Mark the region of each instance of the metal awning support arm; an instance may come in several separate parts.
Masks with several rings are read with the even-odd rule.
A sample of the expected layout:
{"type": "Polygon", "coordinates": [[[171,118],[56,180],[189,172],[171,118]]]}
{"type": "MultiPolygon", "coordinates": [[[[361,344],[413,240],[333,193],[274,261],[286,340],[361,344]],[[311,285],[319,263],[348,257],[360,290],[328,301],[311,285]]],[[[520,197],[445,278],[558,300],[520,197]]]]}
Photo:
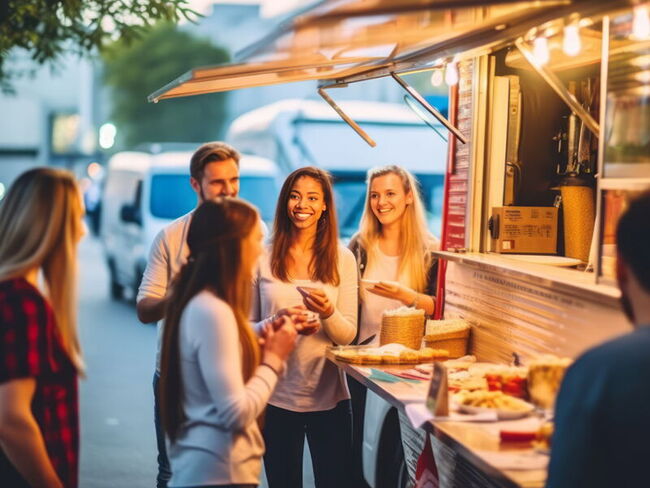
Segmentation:
{"type": "Polygon", "coordinates": [[[354,120],[347,115],[329,95],[325,92],[325,88],[334,87],[343,87],[348,85],[332,85],[327,87],[322,86],[318,88],[318,93],[337,113],[361,138],[363,138],[366,143],[372,147],[376,147],[376,143],[354,120]]]}
{"type": "Polygon", "coordinates": [[[415,89],[394,72],[390,72],[392,78],[399,84],[421,105],[448,129],[458,140],[464,144],[468,141],[458,128],[457,128],[434,107],[427,102],[415,89]]]}
{"type": "Polygon", "coordinates": [[[560,79],[550,70],[544,66],[538,64],[532,52],[526,45],[522,38],[518,38],[515,42],[515,45],[531,66],[582,121],[591,132],[597,137],[599,137],[599,124],[583,106],[578,101],[573,94],[571,94],[560,79]]]}

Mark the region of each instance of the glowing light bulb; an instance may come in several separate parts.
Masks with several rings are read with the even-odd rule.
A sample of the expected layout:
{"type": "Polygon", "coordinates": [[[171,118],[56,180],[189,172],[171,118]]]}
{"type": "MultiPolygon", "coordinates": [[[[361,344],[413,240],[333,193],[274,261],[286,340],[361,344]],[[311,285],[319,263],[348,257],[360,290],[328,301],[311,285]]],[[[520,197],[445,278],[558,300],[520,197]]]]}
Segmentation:
{"type": "Polygon", "coordinates": [[[443,82],[444,80],[443,73],[442,69],[435,69],[437,70],[433,70],[430,81],[432,85],[432,86],[436,87],[440,86],[443,82]]]}
{"type": "Polygon", "coordinates": [[[633,21],[632,30],[632,37],[637,40],[647,40],[650,36],[650,18],[647,6],[635,6],[634,9],[633,21]]]}
{"type": "Polygon", "coordinates": [[[542,66],[547,64],[550,58],[548,42],[547,38],[543,36],[535,38],[533,45],[533,55],[538,65],[542,66]]]}
{"type": "Polygon", "coordinates": [[[563,50],[568,56],[575,56],[579,54],[581,50],[581,40],[579,32],[578,24],[571,24],[564,27],[563,50]]]}
{"type": "Polygon", "coordinates": [[[448,86],[456,85],[459,81],[459,75],[458,71],[457,62],[453,61],[446,66],[445,75],[445,81],[448,86]]]}

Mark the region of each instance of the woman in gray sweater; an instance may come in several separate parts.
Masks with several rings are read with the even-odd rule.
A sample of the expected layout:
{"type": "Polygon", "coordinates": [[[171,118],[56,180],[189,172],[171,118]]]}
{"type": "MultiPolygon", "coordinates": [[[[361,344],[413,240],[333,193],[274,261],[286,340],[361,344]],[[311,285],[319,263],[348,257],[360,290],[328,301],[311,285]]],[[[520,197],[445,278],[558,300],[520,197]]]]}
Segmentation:
{"type": "Polygon", "coordinates": [[[176,280],[167,307],[162,348],[161,373],[162,422],[166,433],[172,474],[169,487],[252,487],[258,485],[264,445],[257,421],[274,389],[285,360],[294,347],[296,331],[290,316],[271,322],[262,330],[263,346],[259,346],[257,337],[247,319],[253,269],[261,251],[262,233],[257,212],[248,204],[236,198],[204,202],[195,212],[188,233],[189,258],[176,280]]]}

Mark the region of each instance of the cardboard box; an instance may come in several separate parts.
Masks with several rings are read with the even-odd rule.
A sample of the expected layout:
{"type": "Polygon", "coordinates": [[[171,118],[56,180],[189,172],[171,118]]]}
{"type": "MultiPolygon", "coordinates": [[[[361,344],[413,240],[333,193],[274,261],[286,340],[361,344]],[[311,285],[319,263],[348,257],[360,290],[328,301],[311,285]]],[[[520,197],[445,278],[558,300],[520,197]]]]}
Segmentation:
{"type": "Polygon", "coordinates": [[[489,225],[491,238],[490,251],[500,253],[531,254],[557,254],[557,248],[558,209],[554,207],[524,207],[506,206],[506,207],[493,207],[489,225]]]}

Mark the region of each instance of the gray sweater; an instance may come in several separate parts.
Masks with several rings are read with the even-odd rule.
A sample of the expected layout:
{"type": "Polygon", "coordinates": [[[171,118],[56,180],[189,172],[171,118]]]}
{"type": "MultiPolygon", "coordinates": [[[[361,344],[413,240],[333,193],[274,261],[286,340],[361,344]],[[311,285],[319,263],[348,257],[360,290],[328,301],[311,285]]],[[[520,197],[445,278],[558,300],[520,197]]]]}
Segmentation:
{"type": "Polygon", "coordinates": [[[188,420],[183,425],[180,437],[173,443],[168,443],[168,452],[173,475],[169,487],[221,484],[258,484],[261,472],[261,458],[264,452],[264,443],[256,420],[265,407],[277,381],[277,375],[267,366],[259,366],[252,377],[245,384],[242,376],[240,343],[235,317],[229,305],[208,291],[203,291],[193,298],[186,307],[181,318],[179,338],[181,377],[184,390],[184,410],[188,420]]]}

